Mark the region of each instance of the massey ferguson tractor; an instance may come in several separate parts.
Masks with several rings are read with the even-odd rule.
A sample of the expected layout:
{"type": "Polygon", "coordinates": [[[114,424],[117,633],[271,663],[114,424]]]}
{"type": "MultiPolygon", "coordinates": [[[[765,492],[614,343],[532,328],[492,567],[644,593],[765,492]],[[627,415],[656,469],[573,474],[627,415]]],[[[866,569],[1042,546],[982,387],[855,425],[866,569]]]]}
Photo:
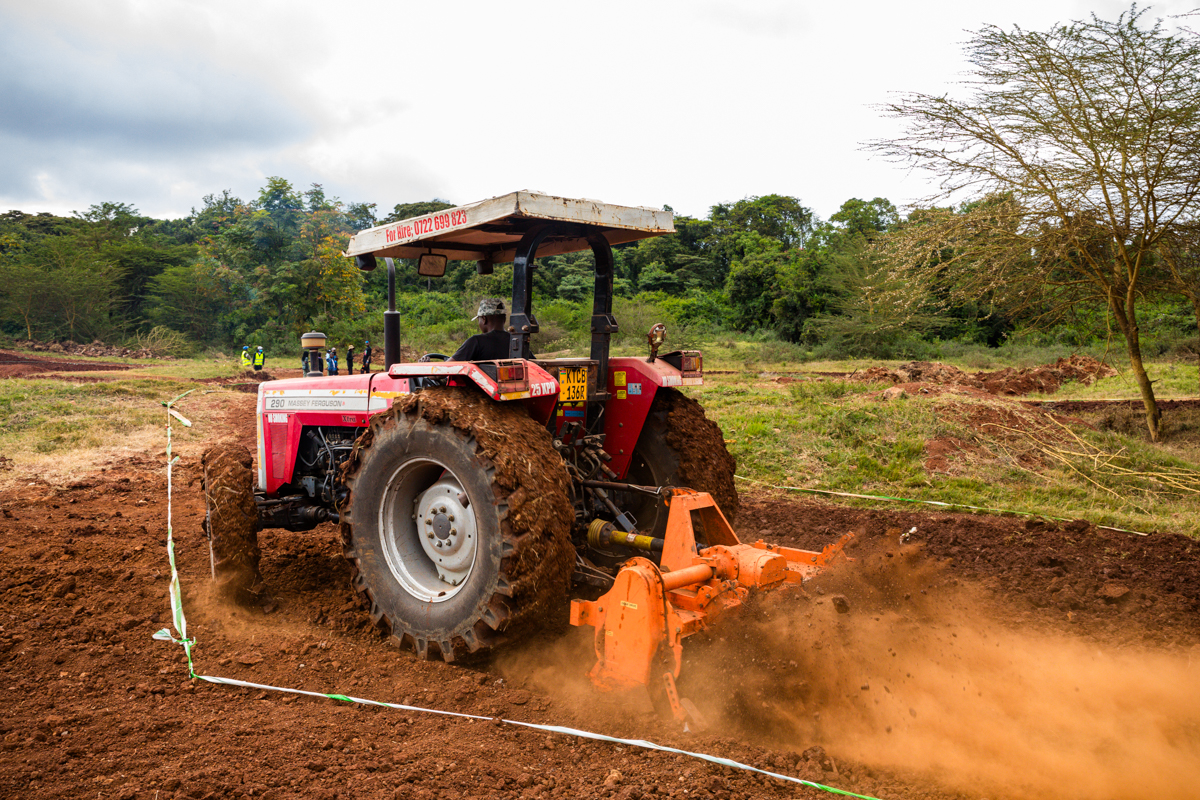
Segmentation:
{"type": "Polygon", "coordinates": [[[597,662],[590,675],[600,688],[646,686],[660,706],[685,721],[694,711],[675,691],[684,637],[706,630],[746,601],[750,593],[800,582],[840,554],[843,541],[819,553],[739,541],[730,523],[738,509],[733,463],[719,429],[680,388],[702,386],[702,356],[696,351],[659,352],[667,333],[659,324],[648,333],[646,353],[636,357],[611,357],[614,245],[674,232],[671,212],[519,192],[370,229],[352,236],[346,253],[367,271],[383,259],[389,271],[389,310],[385,316],[385,371],[372,374],[310,377],[263,382],[258,389],[256,459],[243,449],[217,446],[204,455],[207,535],[210,541],[214,579],[223,595],[260,604],[269,595],[258,568],[258,529],[309,530],[326,521],[337,523],[354,584],[373,622],[399,646],[449,661],[488,651],[564,615],[570,597],[570,623],[594,626],[597,662]],[[436,354],[413,364],[399,361],[399,316],[394,307],[394,258],[416,259],[420,276],[443,276],[448,260],[473,260],[484,275],[497,263],[513,263],[508,359],[456,363],[436,354]],[[570,359],[524,358],[539,326],[531,304],[535,257],[589,249],[595,258],[590,357],[570,359]]]}

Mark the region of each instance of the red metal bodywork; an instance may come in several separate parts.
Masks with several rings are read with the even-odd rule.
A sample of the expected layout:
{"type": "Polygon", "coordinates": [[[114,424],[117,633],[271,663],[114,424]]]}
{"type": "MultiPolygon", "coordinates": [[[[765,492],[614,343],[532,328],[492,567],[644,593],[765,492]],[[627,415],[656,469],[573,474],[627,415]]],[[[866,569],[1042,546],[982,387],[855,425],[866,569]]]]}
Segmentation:
{"type": "MultiPolygon", "coordinates": [[[[292,479],[301,435],[307,426],[366,427],[371,415],[389,409],[396,398],[413,392],[413,378],[439,378],[451,386],[473,385],[498,402],[522,402],[533,419],[556,430],[574,411],[558,403],[559,384],[553,376],[533,361],[517,360],[496,363],[524,366],[523,379],[501,383],[488,376],[478,364],[469,362],[398,363],[385,372],[362,375],[328,376],[270,381],[259,385],[257,406],[259,488],[271,496],[292,479]]],[[[605,386],[610,396],[604,411],[605,449],[614,457],[609,467],[623,479],[654,398],[660,388],[702,384],[702,377],[684,377],[680,371],[660,358],[651,363],[642,358],[612,358],[605,386]]]]}
{"type": "Polygon", "coordinates": [[[662,359],[649,362],[643,358],[612,358],[609,362],[607,389],[611,398],[605,410],[605,450],[614,457],[609,466],[621,479],[626,475],[635,447],[658,389],[664,387],[698,386],[703,384],[703,377],[684,377],[680,371],[662,359]]]}

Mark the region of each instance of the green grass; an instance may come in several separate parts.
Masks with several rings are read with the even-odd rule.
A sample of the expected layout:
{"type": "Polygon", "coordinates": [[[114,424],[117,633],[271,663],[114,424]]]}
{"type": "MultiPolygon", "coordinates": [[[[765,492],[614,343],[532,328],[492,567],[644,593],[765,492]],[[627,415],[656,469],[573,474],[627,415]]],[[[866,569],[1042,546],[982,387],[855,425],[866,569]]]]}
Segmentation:
{"type": "MultiPolygon", "coordinates": [[[[767,484],[927,500],[1072,518],[1137,530],[1162,530],[1193,534],[1200,530],[1200,414],[1168,413],[1163,425],[1170,435],[1162,445],[1147,442],[1137,410],[1108,411],[1087,417],[1094,426],[1069,425],[1073,436],[1000,441],[963,422],[974,403],[997,408],[1023,408],[1004,400],[979,400],[953,395],[915,395],[884,401],[879,397],[885,386],[817,377],[814,373],[850,373],[882,362],[854,361],[801,362],[796,346],[744,337],[702,342],[708,374],[705,387],[692,391],[723,429],[742,476],[767,484]],[[967,443],[969,452],[953,461],[949,474],[926,470],[927,442],[951,438],[967,443]],[[788,384],[774,382],[779,374],[799,379],[788,384]],[[1058,460],[1046,455],[1052,450],[1062,451],[1058,460]]],[[[232,355],[209,352],[202,358],[154,362],[134,361],[130,373],[98,373],[100,383],[13,379],[0,381],[0,453],[34,468],[48,463],[72,469],[68,454],[105,447],[160,448],[162,402],[196,385],[192,381],[235,375],[240,370],[232,355]]],[[[1124,373],[1089,387],[1071,382],[1047,400],[1138,397],[1124,364],[1115,356],[1109,360],[1124,373]]],[[[1161,361],[1149,365],[1161,397],[1195,396],[1196,371],[1193,365],[1161,361]]],[[[968,364],[970,353],[959,353],[960,368],[974,370],[1033,364],[997,362],[968,364]]],[[[646,349],[629,336],[613,354],[642,355],[646,349]]],[[[1039,353],[1037,363],[1047,363],[1066,353],[1039,353]]],[[[181,436],[202,438],[212,432],[191,430],[181,436]]],[[[874,502],[838,500],[876,506],[874,502]]]]}
{"type": "Polygon", "coordinates": [[[720,424],[738,463],[739,475],[766,484],[924,500],[1070,518],[1137,530],[1166,530],[1191,534],[1200,530],[1200,464],[1135,435],[1070,426],[1076,440],[1033,410],[1021,412],[1036,434],[1007,441],[962,421],[974,406],[1003,409],[1013,406],[1002,399],[980,400],[953,395],[910,396],[884,401],[878,396],[884,386],[836,380],[814,380],[782,385],[767,379],[748,380],[741,374],[709,375],[705,388],[694,393],[712,418],[720,424]],[[954,456],[951,474],[926,471],[927,441],[950,437],[968,444],[968,454],[954,456]]]}
{"type": "Polygon", "coordinates": [[[67,452],[78,449],[117,445],[137,431],[163,422],[161,402],[185,391],[176,380],[138,379],[79,384],[64,381],[11,379],[0,381],[0,452],[12,457],[26,452],[46,455],[67,452]]]}

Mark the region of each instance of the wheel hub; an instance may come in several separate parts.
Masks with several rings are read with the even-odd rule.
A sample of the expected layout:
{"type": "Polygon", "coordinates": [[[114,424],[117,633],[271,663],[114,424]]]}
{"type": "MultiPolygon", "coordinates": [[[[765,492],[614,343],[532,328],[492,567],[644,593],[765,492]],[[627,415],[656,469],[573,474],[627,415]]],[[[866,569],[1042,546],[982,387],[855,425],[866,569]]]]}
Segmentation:
{"type": "Polygon", "coordinates": [[[467,577],[475,557],[477,541],[474,516],[468,509],[466,497],[460,485],[452,476],[446,475],[416,499],[416,512],[422,549],[434,566],[440,579],[456,587],[467,577]]]}
{"type": "Polygon", "coordinates": [[[470,501],[458,479],[441,463],[426,459],[415,459],[400,467],[389,482],[389,490],[380,508],[380,529],[382,550],[390,570],[406,592],[424,602],[435,603],[445,601],[456,595],[472,571],[479,547],[477,527],[470,501]]]}

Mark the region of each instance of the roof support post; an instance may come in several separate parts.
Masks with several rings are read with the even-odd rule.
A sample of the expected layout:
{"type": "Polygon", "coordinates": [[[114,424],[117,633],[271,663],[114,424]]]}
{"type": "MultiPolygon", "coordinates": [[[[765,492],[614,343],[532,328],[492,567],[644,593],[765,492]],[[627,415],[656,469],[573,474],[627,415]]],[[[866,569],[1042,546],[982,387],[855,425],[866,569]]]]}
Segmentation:
{"type": "Polygon", "coordinates": [[[523,358],[527,349],[530,335],[540,330],[532,310],[532,273],[537,247],[551,231],[551,226],[545,226],[525,234],[518,244],[514,261],[513,293],[509,323],[510,343],[509,358],[516,359],[523,358]]]}
{"type": "Polygon", "coordinates": [[[596,232],[590,232],[587,238],[595,258],[595,277],[593,307],[593,313],[591,319],[591,343],[590,358],[599,362],[597,391],[603,396],[606,392],[608,373],[608,364],[611,335],[619,329],[612,311],[614,275],[614,258],[610,244],[603,234],[596,232]]]}

